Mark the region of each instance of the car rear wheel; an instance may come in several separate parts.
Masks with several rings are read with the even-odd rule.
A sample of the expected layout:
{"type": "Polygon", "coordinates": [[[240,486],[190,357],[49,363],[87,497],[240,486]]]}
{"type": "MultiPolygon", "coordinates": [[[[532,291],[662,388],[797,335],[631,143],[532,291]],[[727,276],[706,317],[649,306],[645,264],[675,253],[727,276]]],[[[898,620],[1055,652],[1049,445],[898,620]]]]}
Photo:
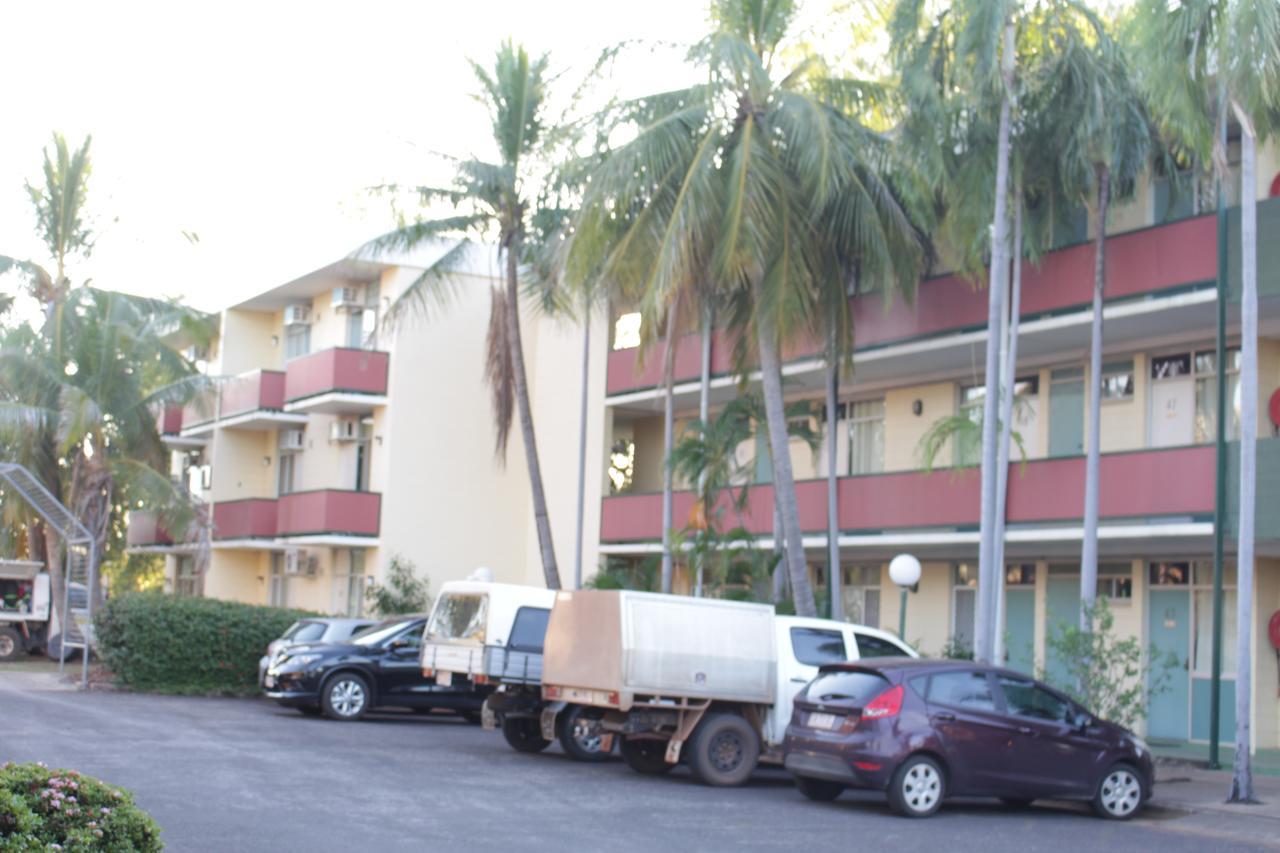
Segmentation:
{"type": "Polygon", "coordinates": [[[715,786],[736,786],[746,782],[755,768],[760,754],[760,740],[755,730],[743,717],[729,713],[710,714],[699,723],[691,739],[689,762],[695,777],[705,784],[715,786]]]}
{"type": "Polygon", "coordinates": [[[625,763],[636,772],[646,775],[662,775],[673,769],[674,765],[666,762],[665,757],[667,742],[662,740],[624,738],[621,744],[620,750],[625,763]]]}
{"type": "Polygon", "coordinates": [[[509,745],[517,751],[527,753],[535,753],[546,749],[550,742],[542,737],[539,720],[535,718],[521,718],[505,717],[502,723],[502,733],[509,745]]]}
{"type": "Polygon", "coordinates": [[[15,629],[5,626],[0,626],[0,661],[6,662],[17,659],[24,650],[24,644],[21,636],[15,629]]]}
{"type": "Polygon", "coordinates": [[[1115,764],[1104,776],[1092,801],[1092,805],[1096,813],[1103,818],[1115,820],[1127,820],[1137,813],[1142,803],[1142,784],[1138,771],[1128,764],[1115,764]]]}
{"type": "Polygon", "coordinates": [[[945,793],[944,774],[939,764],[929,756],[917,755],[909,758],[896,770],[887,792],[890,806],[899,815],[916,818],[932,816],[940,807],[945,793]]]}
{"type": "Polygon", "coordinates": [[[321,705],[323,713],[331,719],[343,721],[352,721],[361,719],[368,710],[371,698],[370,688],[366,680],[356,673],[340,673],[327,680],[321,692],[321,705]]]}
{"type": "Polygon", "coordinates": [[[797,777],[796,782],[798,790],[808,799],[819,802],[830,802],[838,798],[844,791],[846,786],[837,782],[806,777],[797,777]]]}
{"type": "Polygon", "coordinates": [[[564,752],[577,761],[592,762],[607,760],[612,752],[612,742],[602,727],[602,712],[591,711],[579,705],[568,705],[560,714],[557,723],[559,741],[564,752]],[[605,742],[609,743],[609,749],[604,748],[605,742]]]}

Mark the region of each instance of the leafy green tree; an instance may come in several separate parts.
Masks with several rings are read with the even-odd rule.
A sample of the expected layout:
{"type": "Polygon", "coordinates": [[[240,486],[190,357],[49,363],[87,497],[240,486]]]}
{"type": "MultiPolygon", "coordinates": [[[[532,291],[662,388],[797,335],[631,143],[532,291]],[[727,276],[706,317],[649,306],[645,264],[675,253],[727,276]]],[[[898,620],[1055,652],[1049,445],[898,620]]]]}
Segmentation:
{"type": "MultiPolygon", "coordinates": [[[[28,185],[39,231],[53,262],[51,270],[36,262],[0,255],[0,267],[23,274],[45,317],[39,327],[16,325],[0,333],[0,443],[81,519],[95,539],[101,560],[114,559],[122,547],[123,517],[129,508],[145,505],[157,510],[168,530],[183,530],[195,513],[189,494],[166,475],[168,455],[159,437],[154,412],[165,404],[186,403],[207,388],[207,380],[166,342],[166,336],[179,330],[195,340],[208,340],[212,331],[206,316],[175,303],[72,284],[67,272],[68,261],[88,256],[93,240],[82,214],[89,171],[88,140],[72,153],[61,136],[56,136],[52,152],[45,150],[43,186],[28,185]]],[[[46,560],[55,589],[63,582],[59,535],[28,516],[7,520],[26,525],[29,548],[46,560]]],[[[61,609],[61,597],[54,596],[55,607],[61,609]]]]}
{"type": "Polygon", "coordinates": [[[392,555],[385,582],[371,584],[367,591],[374,612],[381,617],[427,612],[431,607],[430,580],[425,576],[419,576],[413,563],[399,555],[392,555]]]}
{"type": "Polygon", "coordinates": [[[708,73],[704,83],[623,103],[614,113],[618,128],[632,137],[609,152],[592,176],[569,248],[569,266],[598,270],[638,298],[647,319],[665,318],[694,282],[705,282],[725,309],[726,326],[735,332],[735,356],[744,374],[753,349],[760,367],[787,565],[799,614],[817,613],[803,551],[793,472],[790,465],[780,369],[780,347],[802,334],[823,336],[823,292],[831,282],[847,283],[855,265],[861,279],[912,292],[924,257],[922,241],[886,173],[891,140],[862,122],[856,108],[868,89],[862,82],[830,75],[815,56],[802,56],[794,63],[788,50],[795,9],[789,0],[719,0],[711,5],[713,31],[690,51],[690,58],[708,73]]]}
{"type": "Polygon", "coordinates": [[[1152,109],[1164,133],[1201,163],[1214,163],[1221,199],[1226,183],[1226,130],[1229,113],[1241,128],[1241,276],[1240,465],[1238,541],[1237,658],[1235,755],[1230,801],[1253,801],[1253,784],[1250,752],[1252,708],[1252,656],[1250,624],[1253,607],[1256,495],[1257,381],[1257,207],[1256,146],[1280,130],[1280,7],[1272,0],[1184,0],[1177,4],[1140,0],[1131,30],[1152,109]]]}
{"type": "Polygon", "coordinates": [[[492,395],[497,455],[504,456],[513,419],[518,418],[530,482],[540,556],[548,589],[561,588],[532,414],[520,320],[521,268],[533,260],[529,238],[538,211],[539,179],[548,165],[539,157],[554,140],[553,128],[546,126],[544,113],[549,80],[547,55],[531,57],[525,48],[508,41],[501,44],[490,68],[474,62],[470,65],[481,89],[478,99],[489,111],[497,157],[493,162],[472,157],[455,161],[455,175],[452,187],[421,186],[414,191],[423,204],[448,203],[455,209],[451,215],[405,221],[399,227],[366,245],[361,252],[374,253],[440,245],[444,250],[391,305],[384,322],[395,328],[413,315],[428,317],[450,306],[460,286],[459,276],[478,240],[496,239],[504,265],[504,287],[494,289],[487,339],[486,376],[492,395]]]}

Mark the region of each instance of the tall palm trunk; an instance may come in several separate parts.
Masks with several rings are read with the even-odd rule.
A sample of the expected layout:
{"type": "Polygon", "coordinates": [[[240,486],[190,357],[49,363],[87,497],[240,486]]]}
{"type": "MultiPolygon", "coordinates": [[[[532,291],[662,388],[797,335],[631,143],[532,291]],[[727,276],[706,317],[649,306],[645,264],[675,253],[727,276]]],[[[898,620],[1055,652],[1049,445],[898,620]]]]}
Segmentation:
{"type": "Polygon", "coordinates": [[[1007,331],[1002,341],[1005,353],[1002,363],[1001,430],[998,449],[999,455],[997,470],[997,505],[994,534],[996,575],[995,592],[996,601],[993,622],[993,662],[1002,666],[1006,657],[1004,644],[1005,606],[1005,536],[1007,517],[1007,497],[1011,447],[1011,438],[1017,376],[1016,368],[1020,311],[1020,297],[1023,256],[1022,245],[1022,193],[1020,180],[1015,180],[1013,222],[1013,267],[1009,309],[1006,313],[1007,331]]]}
{"type": "Polygon", "coordinates": [[[1080,629],[1091,631],[1089,615],[1095,603],[1097,580],[1100,456],[1100,416],[1101,402],[1104,293],[1106,278],[1106,227],[1109,204],[1110,174],[1107,166],[1099,164],[1095,167],[1097,183],[1097,234],[1095,240],[1095,251],[1092,328],[1090,352],[1090,383],[1081,569],[1081,592],[1080,629]]]}
{"type": "Polygon", "coordinates": [[[844,619],[841,585],[839,534],[838,473],[836,469],[838,457],[837,436],[837,408],[839,369],[836,350],[836,327],[833,319],[828,325],[826,368],[826,382],[827,482],[827,522],[829,617],[838,621],[844,619]]]}
{"type": "MultiPolygon", "coordinates": [[[[699,405],[699,418],[705,437],[709,422],[709,398],[710,384],[713,312],[709,307],[704,314],[701,338],[701,351],[699,405]]],[[[698,478],[697,492],[703,503],[702,512],[705,526],[700,535],[704,537],[708,535],[712,510],[706,499],[707,472],[704,467],[698,478]]],[[[697,557],[696,578],[694,590],[695,597],[701,597],[703,592],[706,554],[700,550],[697,557]]]]}
{"type": "Polygon", "coordinates": [[[993,632],[991,623],[994,610],[996,484],[998,397],[996,390],[999,379],[999,354],[998,333],[1004,308],[1004,283],[1008,270],[1008,244],[1009,236],[1008,197],[1010,146],[1011,105],[1014,63],[1014,24],[1011,19],[1006,23],[1001,60],[1001,70],[1004,86],[999,120],[994,218],[992,232],[988,317],[981,469],[981,499],[978,594],[975,630],[975,657],[980,662],[991,662],[993,632]]]}
{"type": "Polygon", "coordinates": [[[1258,332],[1257,275],[1257,242],[1256,138],[1247,114],[1237,107],[1236,112],[1242,124],[1241,197],[1242,279],[1241,322],[1242,331],[1240,384],[1240,466],[1238,535],[1235,742],[1231,801],[1248,802],[1253,801],[1253,784],[1251,764],[1251,635],[1254,574],[1256,490],[1256,455],[1258,380],[1257,341],[1258,332]]]}
{"type": "Polygon", "coordinates": [[[519,238],[513,237],[508,239],[506,247],[506,285],[508,306],[506,312],[507,334],[509,339],[516,401],[528,470],[530,476],[535,523],[546,584],[549,589],[561,589],[561,584],[554,550],[548,510],[537,449],[524,357],[519,314],[519,297],[518,266],[519,238]]]}
{"type": "Polygon", "coordinates": [[[773,466],[774,494],[785,542],[785,564],[791,584],[796,614],[802,616],[817,616],[813,591],[804,557],[794,479],[789,452],[789,438],[783,397],[777,336],[772,317],[762,311],[756,325],[763,394],[773,466]]]}
{"type": "Polygon", "coordinates": [[[673,491],[671,454],[674,443],[674,362],[678,342],[675,338],[678,305],[673,303],[668,310],[664,364],[664,449],[663,472],[661,593],[671,593],[673,584],[672,528],[673,524],[673,491]]]}
{"type": "Polygon", "coordinates": [[[586,478],[588,406],[589,402],[589,370],[591,349],[590,336],[591,315],[590,306],[585,306],[581,375],[579,439],[579,461],[577,491],[575,556],[574,561],[574,589],[580,589],[583,581],[583,552],[585,501],[585,482],[586,478]]]}

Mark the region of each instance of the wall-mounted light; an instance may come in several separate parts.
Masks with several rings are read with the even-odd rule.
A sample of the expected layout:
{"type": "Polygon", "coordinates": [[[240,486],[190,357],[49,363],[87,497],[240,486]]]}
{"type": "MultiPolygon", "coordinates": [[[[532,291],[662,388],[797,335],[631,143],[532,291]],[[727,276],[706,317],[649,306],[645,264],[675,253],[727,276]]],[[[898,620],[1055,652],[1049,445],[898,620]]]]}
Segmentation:
{"type": "Polygon", "coordinates": [[[912,411],[914,415],[919,416],[923,413],[923,402],[919,399],[915,399],[912,404],[912,411]]]}
{"type": "Polygon", "coordinates": [[[279,346],[279,335],[271,335],[271,344],[274,349],[279,346]]]}
{"type": "Polygon", "coordinates": [[[268,455],[262,457],[264,467],[269,467],[272,463],[272,457],[268,455]]]}

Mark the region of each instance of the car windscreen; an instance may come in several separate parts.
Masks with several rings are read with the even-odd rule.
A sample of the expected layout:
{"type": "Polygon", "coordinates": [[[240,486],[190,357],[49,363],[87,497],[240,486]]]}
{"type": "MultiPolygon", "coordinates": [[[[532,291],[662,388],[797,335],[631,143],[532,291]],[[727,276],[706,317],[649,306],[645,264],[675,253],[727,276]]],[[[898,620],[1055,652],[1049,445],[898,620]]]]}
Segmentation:
{"type": "Polygon", "coordinates": [[[322,639],[326,629],[325,623],[304,620],[295,624],[285,638],[294,643],[314,642],[322,639]]]}
{"type": "Polygon", "coordinates": [[[521,607],[518,611],[514,621],[508,645],[511,650],[535,654],[542,654],[550,612],[549,608],[521,607]]]}
{"type": "Polygon", "coordinates": [[[888,680],[877,673],[866,671],[835,671],[821,674],[807,687],[806,697],[809,701],[816,702],[850,704],[856,706],[862,706],[881,693],[889,686],[888,680]]]}
{"type": "Polygon", "coordinates": [[[411,620],[399,619],[385,621],[352,639],[352,643],[364,646],[377,646],[394,636],[411,624],[411,620]]]}
{"type": "Polygon", "coordinates": [[[447,641],[465,640],[483,644],[485,640],[485,629],[488,595],[481,593],[444,593],[438,601],[430,621],[426,634],[426,640],[447,641]]]}

